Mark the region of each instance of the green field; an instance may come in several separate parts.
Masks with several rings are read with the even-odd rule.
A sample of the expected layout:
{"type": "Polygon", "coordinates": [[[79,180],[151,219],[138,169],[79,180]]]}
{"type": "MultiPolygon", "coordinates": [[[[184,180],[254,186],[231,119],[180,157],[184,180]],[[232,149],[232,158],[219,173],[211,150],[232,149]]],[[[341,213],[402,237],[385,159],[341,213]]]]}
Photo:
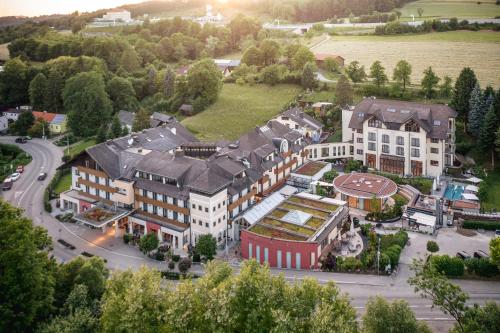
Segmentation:
{"type": "Polygon", "coordinates": [[[66,155],[70,155],[73,157],[79,154],[85,150],[87,148],[95,145],[97,141],[93,138],[89,138],[82,141],[76,143],[70,146],[69,150],[69,154],[67,148],[65,148],[64,153],[66,155]]]}
{"type": "Polygon", "coordinates": [[[491,85],[495,87],[500,87],[500,33],[487,31],[453,31],[451,32],[438,32],[434,33],[391,36],[333,36],[326,42],[313,49],[316,53],[331,53],[340,55],[345,58],[346,64],[352,61],[357,60],[368,69],[374,61],[380,60],[391,79],[393,69],[399,60],[405,59],[413,66],[412,83],[419,84],[423,76],[422,72],[430,65],[439,76],[447,75],[455,79],[463,67],[471,67],[480,81],[482,86],[491,85]]]}
{"type": "Polygon", "coordinates": [[[57,194],[59,194],[70,189],[71,185],[71,173],[66,173],[68,174],[63,175],[60,179],[55,185],[54,188],[54,192],[57,194]]]}
{"type": "Polygon", "coordinates": [[[233,140],[252,129],[257,125],[263,125],[270,119],[280,112],[282,107],[293,99],[301,90],[298,86],[292,85],[279,85],[272,87],[267,85],[241,86],[234,84],[224,84],[220,95],[216,103],[211,106],[206,110],[194,116],[185,119],[181,122],[185,126],[200,139],[206,141],[215,141],[223,139],[229,140],[233,140]]]}
{"type": "Polygon", "coordinates": [[[487,178],[483,181],[486,183],[479,186],[486,186],[486,194],[484,199],[481,203],[481,207],[487,211],[495,210],[500,212],[500,201],[498,197],[498,193],[500,193],[500,167],[489,173],[487,178]]]}
{"type": "Polygon", "coordinates": [[[478,5],[478,1],[466,0],[443,0],[439,1],[429,0],[420,0],[415,2],[411,2],[407,4],[401,9],[402,15],[402,19],[410,19],[412,14],[415,16],[415,20],[421,20],[437,18],[449,18],[453,17],[462,18],[492,18],[500,15],[500,6],[496,5],[494,0],[482,0],[478,5]],[[417,9],[422,7],[423,11],[422,17],[418,17],[417,9]]]}

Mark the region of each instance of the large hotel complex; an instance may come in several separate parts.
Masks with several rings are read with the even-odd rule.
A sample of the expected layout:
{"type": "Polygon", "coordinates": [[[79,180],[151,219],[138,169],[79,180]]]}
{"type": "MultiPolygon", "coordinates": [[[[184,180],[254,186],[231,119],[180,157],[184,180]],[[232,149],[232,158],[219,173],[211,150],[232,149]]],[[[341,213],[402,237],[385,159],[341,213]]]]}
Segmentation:
{"type": "Polygon", "coordinates": [[[342,142],[331,143],[325,142],[321,124],[299,108],[290,109],[232,142],[202,143],[179,123],[175,121],[102,143],[90,148],[69,162],[72,174],[71,189],[60,196],[61,209],[74,210],[76,220],[91,226],[105,230],[111,226],[138,235],[155,232],[161,241],[170,243],[175,250],[186,250],[189,245],[194,245],[200,235],[211,233],[221,245],[228,239],[242,239],[242,253],[248,257],[256,257],[259,250],[247,243],[262,236],[273,240],[273,235],[280,235],[311,251],[310,255],[292,257],[286,253],[287,243],[273,244],[281,254],[261,252],[274,266],[299,268],[316,267],[322,250],[338,235],[338,224],[347,219],[348,210],[343,201],[323,198],[304,193],[280,193],[293,171],[313,160],[354,159],[359,160],[372,169],[404,175],[439,176],[454,160],[455,111],[444,105],[433,105],[366,98],[354,107],[349,107],[342,111],[342,142]],[[241,223],[243,216],[252,210],[256,202],[271,202],[273,210],[249,223],[241,223]]]}

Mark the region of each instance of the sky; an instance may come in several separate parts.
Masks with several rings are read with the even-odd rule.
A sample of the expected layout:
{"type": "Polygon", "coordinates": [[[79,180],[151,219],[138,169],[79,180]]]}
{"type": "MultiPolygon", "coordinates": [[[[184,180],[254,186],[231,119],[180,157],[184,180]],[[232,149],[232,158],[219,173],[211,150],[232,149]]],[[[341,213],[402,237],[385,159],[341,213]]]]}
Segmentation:
{"type": "Polygon", "coordinates": [[[0,0],[0,16],[34,16],[50,14],[64,14],[71,13],[77,10],[81,12],[90,11],[105,8],[113,8],[121,5],[141,2],[145,0],[0,0]]]}

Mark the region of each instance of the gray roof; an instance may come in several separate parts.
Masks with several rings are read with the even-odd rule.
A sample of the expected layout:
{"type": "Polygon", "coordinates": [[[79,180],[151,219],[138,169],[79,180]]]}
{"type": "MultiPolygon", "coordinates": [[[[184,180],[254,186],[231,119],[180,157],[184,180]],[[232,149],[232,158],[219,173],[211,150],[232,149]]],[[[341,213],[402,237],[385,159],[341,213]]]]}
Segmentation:
{"type": "Polygon", "coordinates": [[[128,126],[132,127],[133,125],[134,120],[135,116],[135,113],[127,111],[121,110],[118,113],[118,117],[121,125],[124,126],[128,126]]]}
{"type": "Polygon", "coordinates": [[[457,112],[446,105],[440,104],[429,104],[401,101],[393,100],[377,99],[371,97],[363,99],[352,111],[353,113],[348,127],[355,129],[362,129],[364,121],[374,117],[384,123],[390,129],[398,130],[403,124],[411,120],[416,121],[427,133],[427,137],[441,139],[445,139],[448,131],[448,120],[457,116],[457,112]]]}
{"type": "Polygon", "coordinates": [[[154,112],[151,116],[151,119],[159,121],[165,123],[170,123],[176,121],[176,120],[175,116],[170,115],[158,112],[154,112]]]}
{"type": "Polygon", "coordinates": [[[291,108],[280,114],[280,116],[287,116],[292,120],[301,126],[315,130],[320,130],[323,126],[323,124],[306,113],[300,108],[298,107],[293,107],[295,108],[291,108]]]}

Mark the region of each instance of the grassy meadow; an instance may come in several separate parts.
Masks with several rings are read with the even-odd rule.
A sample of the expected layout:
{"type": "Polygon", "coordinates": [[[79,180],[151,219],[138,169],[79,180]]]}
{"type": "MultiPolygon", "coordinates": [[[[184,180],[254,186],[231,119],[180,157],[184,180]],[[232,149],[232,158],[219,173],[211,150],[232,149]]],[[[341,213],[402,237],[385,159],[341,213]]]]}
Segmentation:
{"type": "Polygon", "coordinates": [[[405,59],[413,66],[412,82],[419,85],[424,71],[430,65],[440,77],[447,75],[455,79],[463,67],[472,67],[483,87],[489,84],[497,88],[500,87],[500,33],[488,31],[453,31],[451,32],[439,32],[424,34],[389,36],[332,36],[328,41],[313,48],[313,52],[338,54],[344,57],[347,63],[356,60],[366,67],[367,71],[374,61],[380,60],[391,78],[393,69],[399,60],[405,59]]]}
{"type": "Polygon", "coordinates": [[[467,0],[441,0],[437,1],[433,0],[418,0],[420,1],[411,2],[405,5],[401,10],[403,20],[407,19],[411,19],[411,15],[415,15],[415,20],[441,18],[449,18],[453,17],[462,18],[492,18],[496,16],[500,16],[500,6],[496,5],[494,0],[483,0],[479,1],[467,0]],[[423,8],[422,18],[418,16],[417,8],[423,8]]]}
{"type": "Polygon", "coordinates": [[[215,103],[204,111],[194,116],[185,119],[181,122],[202,141],[215,141],[224,139],[231,140],[235,139],[252,129],[257,125],[263,125],[270,119],[280,112],[282,107],[289,102],[301,91],[300,87],[293,85],[279,85],[271,87],[267,85],[241,86],[234,84],[224,84],[218,99],[215,103]]]}

